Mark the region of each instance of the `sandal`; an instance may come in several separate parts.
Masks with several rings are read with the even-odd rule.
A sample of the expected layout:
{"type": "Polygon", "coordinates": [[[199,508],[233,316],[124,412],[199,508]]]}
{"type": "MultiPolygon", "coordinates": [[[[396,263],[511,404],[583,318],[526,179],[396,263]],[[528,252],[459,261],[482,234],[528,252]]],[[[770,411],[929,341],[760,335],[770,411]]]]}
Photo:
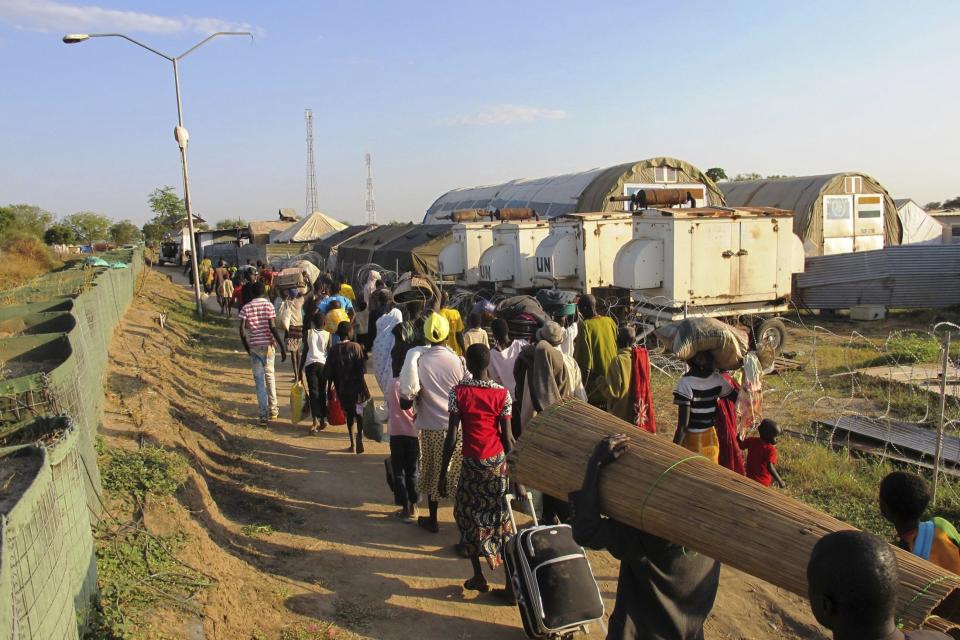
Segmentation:
{"type": "Polygon", "coordinates": [[[476,591],[483,593],[487,593],[490,589],[489,585],[483,577],[474,576],[463,583],[463,588],[467,590],[476,591]]]}
{"type": "Polygon", "coordinates": [[[432,533],[439,533],[439,528],[438,524],[431,522],[430,518],[426,516],[420,516],[417,520],[417,525],[422,528],[432,533]]]}

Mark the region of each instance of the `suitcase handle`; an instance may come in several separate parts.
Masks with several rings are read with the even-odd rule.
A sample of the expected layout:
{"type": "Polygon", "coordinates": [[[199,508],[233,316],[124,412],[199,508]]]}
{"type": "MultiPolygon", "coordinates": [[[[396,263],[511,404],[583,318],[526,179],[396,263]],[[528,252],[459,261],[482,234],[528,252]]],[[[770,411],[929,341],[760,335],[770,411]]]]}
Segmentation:
{"type": "MultiPolygon", "coordinates": [[[[514,534],[518,533],[514,512],[512,507],[512,503],[516,496],[511,493],[507,493],[505,497],[508,513],[514,534]]],[[[538,526],[538,522],[533,502],[532,492],[528,491],[526,493],[526,498],[527,502],[530,507],[530,514],[532,517],[534,526],[538,526]]]]}

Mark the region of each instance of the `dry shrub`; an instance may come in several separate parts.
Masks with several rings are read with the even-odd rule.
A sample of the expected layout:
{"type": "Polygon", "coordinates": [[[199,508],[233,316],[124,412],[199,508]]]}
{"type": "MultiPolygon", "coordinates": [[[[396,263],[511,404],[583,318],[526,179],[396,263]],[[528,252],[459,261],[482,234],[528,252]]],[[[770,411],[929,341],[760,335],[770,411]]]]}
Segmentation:
{"type": "Polygon", "coordinates": [[[0,290],[10,289],[21,285],[33,278],[49,271],[61,265],[49,248],[38,238],[25,234],[15,234],[0,241],[0,290]]]}

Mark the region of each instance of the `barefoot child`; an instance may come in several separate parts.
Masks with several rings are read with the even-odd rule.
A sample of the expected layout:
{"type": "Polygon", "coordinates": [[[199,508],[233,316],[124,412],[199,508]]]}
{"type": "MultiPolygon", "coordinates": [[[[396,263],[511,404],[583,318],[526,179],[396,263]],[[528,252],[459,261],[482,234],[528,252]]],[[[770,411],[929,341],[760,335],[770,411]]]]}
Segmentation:
{"type": "Polygon", "coordinates": [[[298,378],[306,380],[312,420],[310,433],[314,434],[326,428],[326,403],[324,369],[331,340],[331,334],[324,329],[324,315],[317,312],[309,315],[307,322],[308,326],[303,342],[302,365],[302,370],[298,378]]]}
{"type": "Polygon", "coordinates": [[[741,442],[741,449],[748,452],[748,457],[746,463],[746,476],[768,487],[775,481],[780,488],[785,488],[785,484],[776,469],[777,456],[776,443],[781,431],[777,423],[770,419],[764,419],[758,427],[759,437],[750,437],[741,442]]]}
{"type": "Polygon", "coordinates": [[[930,496],[926,482],[920,477],[910,473],[897,471],[890,473],[881,481],[879,495],[880,512],[896,528],[900,547],[954,573],[960,573],[960,535],[951,523],[942,518],[935,517],[927,521],[920,521],[930,502],[930,496]]]}
{"type": "Polygon", "coordinates": [[[450,418],[444,448],[439,485],[443,497],[447,492],[447,468],[454,453],[458,429],[462,428],[462,465],[454,506],[454,516],[461,534],[460,544],[471,561],[473,576],[463,584],[465,589],[485,592],[490,589],[481,568],[481,557],[493,571],[501,565],[504,537],[509,531],[505,500],[508,485],[506,455],[511,449],[511,397],[505,388],[491,380],[488,373],[490,358],[489,348],[482,344],[472,344],[466,350],[467,368],[473,377],[461,380],[449,393],[450,418]]]}

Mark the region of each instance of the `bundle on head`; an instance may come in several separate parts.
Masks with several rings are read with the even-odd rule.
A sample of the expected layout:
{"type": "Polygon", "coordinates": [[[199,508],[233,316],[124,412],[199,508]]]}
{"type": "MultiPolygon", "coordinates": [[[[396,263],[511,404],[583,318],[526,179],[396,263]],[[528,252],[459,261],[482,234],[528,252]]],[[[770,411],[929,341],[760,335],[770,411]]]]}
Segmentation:
{"type": "Polygon", "coordinates": [[[689,361],[699,352],[710,352],[717,368],[725,370],[737,369],[743,366],[743,360],[748,348],[748,337],[736,328],[717,319],[706,317],[697,317],[682,320],[665,325],[656,329],[655,334],[665,348],[682,360],[689,361]]]}

